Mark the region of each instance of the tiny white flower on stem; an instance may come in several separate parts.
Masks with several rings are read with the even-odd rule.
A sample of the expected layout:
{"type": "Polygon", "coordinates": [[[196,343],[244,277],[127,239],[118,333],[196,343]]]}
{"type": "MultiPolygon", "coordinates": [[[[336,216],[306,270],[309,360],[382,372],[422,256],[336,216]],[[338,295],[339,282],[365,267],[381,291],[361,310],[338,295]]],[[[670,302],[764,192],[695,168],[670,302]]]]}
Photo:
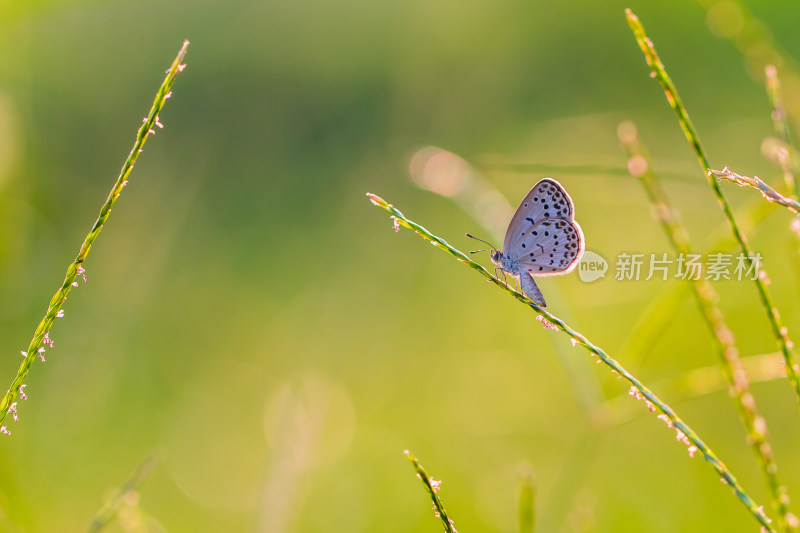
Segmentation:
{"type": "Polygon", "coordinates": [[[23,400],[27,400],[28,398],[29,397],[25,394],[24,389],[27,385],[28,384],[21,384],[19,388],[19,392],[20,396],[23,400]]]}
{"type": "Polygon", "coordinates": [[[440,489],[442,481],[441,480],[437,480],[430,476],[429,481],[429,482],[434,493],[437,493],[440,489]]]}
{"type": "Polygon", "coordinates": [[[2,433],[6,435],[11,435],[11,433],[7,428],[6,426],[0,426],[0,433],[2,433]]]}
{"type": "Polygon", "coordinates": [[[23,351],[21,351],[21,354],[23,358],[27,357],[27,352],[23,351]]]}
{"type": "Polygon", "coordinates": [[[56,315],[56,317],[60,318],[64,317],[64,311],[62,308],[61,311],[60,309],[56,315]]]}
{"type": "Polygon", "coordinates": [[[542,315],[538,315],[536,320],[540,321],[545,329],[557,330],[558,328],[553,323],[548,320],[542,315]]]}
{"type": "Polygon", "coordinates": [[[49,336],[49,332],[50,331],[46,332],[44,337],[43,342],[45,345],[49,345],[52,349],[54,346],[54,342],[49,336]]]}
{"type": "Polygon", "coordinates": [[[160,121],[159,117],[157,115],[155,118],[155,125],[161,129],[163,129],[164,126],[163,125],[160,121]]]}
{"type": "Polygon", "coordinates": [[[18,422],[17,407],[17,403],[15,402],[9,406],[8,413],[11,414],[15,422],[18,422]]]}
{"type": "Polygon", "coordinates": [[[181,64],[179,65],[178,66],[178,72],[184,72],[182,71],[186,68],[186,64],[181,64]]]}
{"type": "MultiPolygon", "coordinates": [[[[77,275],[81,276],[83,278],[84,284],[87,280],[85,270],[82,266],[78,266],[77,271],[77,275]]],[[[127,182],[128,181],[123,181],[123,187],[127,182]]]]}

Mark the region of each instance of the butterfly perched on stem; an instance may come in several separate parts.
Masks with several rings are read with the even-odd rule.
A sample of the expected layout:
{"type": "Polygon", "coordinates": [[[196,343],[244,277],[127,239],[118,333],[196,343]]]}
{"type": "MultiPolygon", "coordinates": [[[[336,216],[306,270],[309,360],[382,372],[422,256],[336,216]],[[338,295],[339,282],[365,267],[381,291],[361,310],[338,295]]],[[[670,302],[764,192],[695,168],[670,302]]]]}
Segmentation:
{"type": "Polygon", "coordinates": [[[575,268],[585,248],[583,232],[574,217],[574,206],[572,200],[560,183],[552,178],[544,178],[535,184],[522,201],[512,218],[505,235],[502,252],[492,247],[491,260],[501,272],[506,272],[517,278],[524,293],[538,305],[545,308],[546,302],[532,276],[546,276],[567,274],[575,268]]]}

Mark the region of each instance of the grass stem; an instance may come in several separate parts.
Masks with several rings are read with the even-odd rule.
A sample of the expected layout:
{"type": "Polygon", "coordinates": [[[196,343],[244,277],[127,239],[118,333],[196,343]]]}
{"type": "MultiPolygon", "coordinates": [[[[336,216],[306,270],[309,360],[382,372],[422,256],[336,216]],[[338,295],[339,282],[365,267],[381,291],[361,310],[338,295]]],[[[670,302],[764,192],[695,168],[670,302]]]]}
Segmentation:
{"type": "MultiPolygon", "coordinates": [[[[757,459],[769,489],[773,509],[777,513],[779,530],[784,530],[789,522],[797,521],[795,517],[789,513],[787,488],[777,478],[777,468],[771,446],[767,440],[768,430],[766,421],[758,411],[755,399],[749,389],[749,381],[742,364],[732,333],[728,327],[721,312],[714,302],[718,300],[718,294],[709,281],[702,279],[691,279],[690,284],[700,311],[715,343],[729,387],[729,392],[747,434],[747,440],[757,459]]],[[[643,186],[659,221],[662,225],[674,249],[685,257],[691,253],[689,234],[679,217],[677,211],[670,203],[654,171],[646,149],[639,139],[634,125],[629,122],[620,125],[618,131],[621,143],[629,158],[629,169],[643,186]]]]}
{"type": "MultiPolygon", "coordinates": [[[[695,154],[716,199],[744,256],[754,261],[754,254],[737,224],[730,206],[725,198],[717,181],[710,172],[711,168],[694,127],[672,81],[638,18],[627,8],[626,14],[629,25],[646,59],[652,74],[659,82],[665,92],[668,102],[676,114],[681,127],[695,154]]],[[[800,401],[800,369],[791,350],[792,343],[789,338],[787,328],[783,326],[780,316],[765,282],[766,273],[762,267],[754,280],[762,303],[778,346],[784,357],[788,379],[800,401]]]]}
{"type": "Polygon", "coordinates": [[[769,532],[775,532],[762,508],[745,491],[733,474],[692,428],[685,423],[670,406],[665,403],[641,382],[604,351],[557,317],[491,274],[486,268],[470,259],[468,256],[422,226],[405,217],[399,210],[375,194],[366,193],[371,202],[391,215],[397,229],[402,226],[415,231],[419,236],[453,256],[460,262],[468,266],[479,273],[492,283],[538,313],[547,321],[548,325],[565,333],[572,339],[574,344],[580,344],[612,370],[626,379],[631,385],[631,395],[644,401],[651,410],[660,411],[665,422],[680,432],[681,441],[687,444],[690,454],[699,451],[721,477],[724,483],[728,484],[757,521],[769,532]]]}
{"type": "Polygon", "coordinates": [[[12,383],[0,402],[0,430],[8,431],[2,424],[8,415],[11,408],[16,412],[16,401],[19,397],[26,398],[21,392],[26,377],[35,359],[44,349],[43,344],[49,340],[49,332],[56,318],[63,315],[62,307],[74,283],[83,270],[82,265],[86,259],[92,246],[110,215],[111,210],[125,186],[137,159],[147,139],[155,127],[161,127],[158,116],[166,101],[171,95],[171,88],[177,75],[185,66],[182,62],[188,48],[189,42],[185,41],[171,65],[157,93],[153,104],[148,115],[139,129],[132,149],[122,168],[118,177],[99,213],[98,217],[85,239],[74,261],[68,266],[64,281],[52,298],[44,316],[38,325],[29,344],[23,361],[12,383]]]}
{"type": "Polygon", "coordinates": [[[441,482],[433,479],[413,454],[407,450],[404,453],[406,454],[417,474],[417,476],[422,482],[432,501],[436,516],[440,518],[443,524],[444,529],[446,533],[457,533],[452,520],[448,516],[441,500],[438,494],[439,486],[441,482]]]}

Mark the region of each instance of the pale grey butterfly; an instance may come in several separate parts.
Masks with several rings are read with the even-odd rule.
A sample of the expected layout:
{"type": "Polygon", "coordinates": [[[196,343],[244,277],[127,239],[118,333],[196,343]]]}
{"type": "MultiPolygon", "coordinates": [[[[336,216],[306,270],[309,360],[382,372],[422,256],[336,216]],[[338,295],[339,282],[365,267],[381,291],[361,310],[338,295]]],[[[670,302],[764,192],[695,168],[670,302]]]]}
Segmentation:
{"type": "MultiPolygon", "coordinates": [[[[532,276],[547,276],[567,274],[575,268],[585,248],[583,232],[575,219],[573,202],[561,184],[554,179],[544,178],[535,184],[524,198],[514,214],[506,232],[502,252],[492,247],[491,259],[498,269],[517,278],[524,293],[539,306],[546,307],[546,302],[532,276]]],[[[488,242],[477,239],[491,246],[488,242]]]]}

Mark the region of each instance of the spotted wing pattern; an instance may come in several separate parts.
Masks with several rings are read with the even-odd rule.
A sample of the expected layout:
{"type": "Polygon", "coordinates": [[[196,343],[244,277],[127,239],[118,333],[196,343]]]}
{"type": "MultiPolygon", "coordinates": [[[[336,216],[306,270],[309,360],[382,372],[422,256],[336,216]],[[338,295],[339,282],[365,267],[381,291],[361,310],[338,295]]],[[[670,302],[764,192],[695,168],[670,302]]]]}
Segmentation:
{"type": "Polygon", "coordinates": [[[504,240],[503,254],[532,275],[556,275],[565,274],[573,270],[584,249],[584,240],[582,231],[579,225],[574,219],[574,207],[571,199],[562,186],[556,181],[550,178],[544,178],[535,185],[522,201],[511,221],[504,240]]]}

